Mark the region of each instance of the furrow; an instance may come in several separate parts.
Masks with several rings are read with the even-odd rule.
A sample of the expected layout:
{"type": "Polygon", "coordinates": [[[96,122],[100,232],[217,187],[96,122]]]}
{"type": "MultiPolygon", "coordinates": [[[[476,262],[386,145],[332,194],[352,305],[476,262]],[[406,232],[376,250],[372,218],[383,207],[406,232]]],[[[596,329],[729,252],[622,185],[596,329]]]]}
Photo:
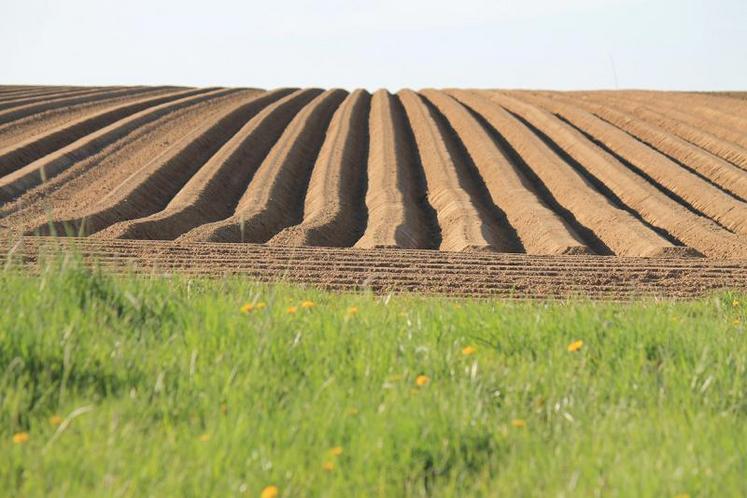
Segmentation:
{"type": "Polygon", "coordinates": [[[42,248],[104,252],[118,253],[123,251],[139,254],[163,255],[167,257],[209,257],[219,254],[221,259],[230,258],[252,258],[285,260],[303,262],[316,259],[327,261],[333,264],[346,261],[377,266],[402,264],[402,268],[409,268],[419,263],[418,268],[431,267],[474,269],[479,273],[486,269],[528,271],[547,269],[569,269],[574,273],[581,271],[604,273],[610,268],[615,267],[638,271],[680,271],[690,269],[700,274],[710,270],[747,275],[747,268],[742,260],[714,260],[686,258],[632,258],[558,255],[552,256],[535,256],[505,253],[459,253],[424,250],[369,250],[314,247],[283,247],[258,244],[193,243],[147,240],[107,240],[84,238],[22,237],[14,241],[3,238],[2,249],[6,250],[20,243],[23,250],[38,250],[42,248]]]}
{"type": "MultiPolygon", "coordinates": [[[[139,261],[122,261],[123,255],[117,254],[110,257],[95,255],[86,255],[96,259],[96,263],[105,267],[127,266],[132,263],[137,263],[141,271],[154,270],[161,272],[196,273],[220,272],[258,276],[283,276],[289,279],[300,279],[308,283],[320,283],[330,280],[354,282],[405,282],[428,288],[442,285],[473,292],[483,289],[520,288],[534,287],[558,290],[576,288],[580,290],[607,291],[612,289],[638,291],[671,285],[671,280],[665,275],[652,275],[645,273],[598,274],[586,279],[579,279],[568,271],[546,275],[526,274],[482,276],[473,272],[462,272],[445,274],[389,271],[367,265],[345,268],[326,268],[319,265],[302,268],[286,263],[267,265],[237,264],[219,259],[208,262],[186,258],[179,261],[138,257],[139,261]]],[[[674,278],[679,284],[693,281],[709,287],[732,287],[745,288],[747,280],[726,278],[714,279],[685,275],[674,278]]]]}
{"type": "MultiPolygon", "coordinates": [[[[0,111],[4,111],[10,109],[40,102],[49,102],[65,98],[77,97],[100,94],[104,91],[116,91],[119,89],[110,89],[104,90],[100,88],[88,88],[71,91],[66,91],[40,95],[26,96],[18,98],[0,101],[0,111]]],[[[133,89],[143,87],[130,87],[133,89]]],[[[121,88],[122,91],[127,88],[121,88]]]]}
{"type": "Polygon", "coordinates": [[[31,115],[4,125],[0,125],[0,150],[11,150],[19,145],[43,136],[66,125],[72,124],[106,110],[110,110],[117,106],[146,98],[185,90],[172,87],[152,87],[140,92],[112,97],[94,102],[88,102],[51,110],[31,115]]]}
{"type": "Polygon", "coordinates": [[[741,129],[745,125],[744,116],[739,114],[747,111],[747,107],[744,102],[732,99],[724,99],[713,95],[676,91],[671,92],[653,91],[644,91],[640,90],[634,92],[637,97],[664,103],[679,108],[691,115],[717,122],[736,124],[737,128],[741,129]]]}
{"type": "Polygon", "coordinates": [[[117,222],[149,215],[165,208],[169,202],[200,168],[253,117],[268,105],[291,92],[291,90],[278,90],[273,92],[249,96],[212,118],[208,118],[202,125],[162,152],[129,176],[99,202],[85,210],[66,214],[58,213],[52,222],[46,222],[29,230],[29,234],[67,233],[90,234],[101,230],[117,222]]]}
{"type": "Polygon", "coordinates": [[[558,156],[520,121],[490,100],[474,92],[455,90],[451,93],[484,118],[535,174],[560,206],[567,210],[580,224],[593,232],[615,255],[652,257],[670,254],[688,255],[692,253],[687,248],[677,247],[638,220],[629,213],[615,206],[567,163],[558,156]]]}
{"type": "Polygon", "coordinates": [[[494,204],[505,213],[507,219],[515,229],[527,254],[587,254],[592,252],[569,225],[543,203],[528,181],[511,163],[510,159],[492,140],[490,136],[475,118],[459,103],[452,97],[443,92],[432,90],[425,90],[420,93],[430,100],[449,121],[463,142],[487,188],[494,204]]]}
{"type": "Polygon", "coordinates": [[[0,89],[0,100],[4,101],[13,99],[33,97],[41,96],[66,92],[72,92],[85,89],[82,87],[41,87],[43,88],[19,90],[8,90],[0,89]]]}
{"type": "Polygon", "coordinates": [[[479,256],[494,263],[492,271],[486,271],[484,266],[473,264],[456,268],[449,262],[455,259],[470,260],[475,256],[463,253],[441,253],[430,251],[368,251],[326,248],[307,248],[302,259],[287,259],[280,247],[245,244],[179,244],[142,241],[98,241],[75,239],[69,243],[47,238],[21,239],[11,247],[9,241],[3,241],[0,255],[6,262],[7,271],[20,270],[30,272],[40,271],[49,258],[82,244],[80,253],[87,264],[96,265],[114,274],[146,273],[167,275],[177,273],[198,276],[220,276],[239,275],[257,282],[283,281],[336,290],[386,292],[414,292],[461,296],[548,298],[580,296],[597,299],[633,298],[643,296],[683,298],[706,294],[728,288],[747,289],[747,268],[742,261],[730,263],[688,259],[607,258],[580,256],[537,256],[494,254],[490,257],[479,256]],[[501,269],[501,263],[513,262],[515,270],[501,269]],[[416,264],[407,262],[413,257],[416,264]]]}
{"type": "Polygon", "coordinates": [[[363,233],[366,217],[365,205],[363,201],[365,189],[365,168],[368,145],[367,120],[370,108],[370,94],[364,90],[357,90],[348,96],[335,112],[326,133],[325,139],[311,173],[304,204],[302,223],[284,229],[273,237],[267,243],[294,246],[302,245],[344,247],[353,246],[363,233]]]}
{"type": "Polygon", "coordinates": [[[151,107],[115,122],[21,168],[5,176],[0,179],[0,202],[9,202],[21,195],[29,189],[53,177],[71,166],[77,162],[81,161],[136,129],[163,116],[182,108],[197,104],[202,101],[237,91],[235,90],[213,90],[151,107]]]}
{"type": "Polygon", "coordinates": [[[323,142],[326,130],[334,112],[345,98],[346,92],[342,90],[328,90],[317,97],[296,115],[262,163],[238,204],[233,217],[198,227],[179,238],[183,240],[208,240],[230,242],[266,242],[284,228],[301,221],[305,191],[313,166],[323,142]]]}
{"type": "MultiPolygon", "coordinates": [[[[157,264],[163,267],[192,266],[196,268],[220,267],[233,271],[277,271],[285,268],[297,273],[318,272],[322,275],[345,271],[354,274],[383,275],[410,275],[422,281],[439,279],[457,281],[470,286],[494,283],[509,283],[524,279],[551,284],[561,284],[571,282],[585,282],[591,285],[613,278],[619,281],[638,280],[649,284],[688,279],[697,279],[704,282],[728,282],[747,288],[747,271],[743,265],[737,272],[721,272],[693,267],[674,269],[658,269],[630,268],[623,265],[610,265],[603,269],[593,269],[594,261],[586,261],[583,265],[569,266],[545,266],[540,263],[528,268],[493,268],[488,271],[474,265],[455,268],[441,264],[425,266],[418,261],[405,266],[406,262],[401,262],[397,265],[380,265],[375,261],[340,262],[316,259],[312,256],[304,260],[278,258],[271,254],[228,257],[219,252],[203,255],[190,253],[176,256],[168,252],[149,254],[143,251],[99,250],[89,251],[80,254],[89,257],[93,257],[102,262],[116,262],[126,257],[136,259],[138,263],[157,264]]],[[[29,254],[28,250],[16,251],[5,256],[20,259],[29,254]]],[[[46,249],[40,253],[55,254],[52,250],[46,249]]]]}
{"type": "Polygon", "coordinates": [[[11,95],[31,93],[43,91],[56,91],[50,87],[40,87],[20,86],[4,85],[0,85],[0,97],[4,97],[8,95],[11,95]]]}
{"type": "Polygon", "coordinates": [[[127,178],[177,143],[185,136],[200,128],[206,123],[244,102],[250,97],[257,94],[258,90],[243,90],[236,92],[230,92],[174,111],[134,129],[129,133],[75,164],[50,180],[30,190],[14,201],[0,207],[1,223],[12,228],[15,233],[23,233],[34,227],[58,218],[65,219],[73,210],[78,213],[94,209],[98,203],[121,185],[127,178]]]}
{"type": "Polygon", "coordinates": [[[684,106],[667,98],[667,94],[659,95],[653,97],[635,92],[626,92],[624,97],[628,100],[640,103],[655,111],[672,118],[685,123],[697,129],[705,130],[717,137],[728,142],[747,148],[747,134],[725,125],[721,122],[715,120],[711,118],[700,116],[686,111],[684,106]]]}
{"type": "Polygon", "coordinates": [[[163,96],[142,98],[133,102],[117,105],[97,113],[53,129],[42,135],[38,135],[4,148],[0,149],[0,176],[6,175],[44,156],[64,147],[77,140],[128,116],[155,106],[205,92],[201,90],[188,90],[169,93],[163,96]]]}
{"type": "MultiPolygon", "coordinates": [[[[696,281],[686,283],[689,287],[685,290],[664,286],[651,286],[647,287],[592,285],[557,285],[549,283],[536,283],[529,281],[469,287],[452,282],[425,282],[416,278],[402,279],[382,277],[373,279],[361,274],[333,274],[320,278],[316,275],[304,275],[282,272],[239,271],[222,267],[213,268],[197,267],[171,267],[148,266],[139,268],[140,272],[168,276],[175,273],[204,278],[222,278],[239,276],[261,284],[285,283],[334,292],[372,292],[376,294],[415,294],[429,296],[446,296],[454,298],[517,300],[539,299],[544,301],[580,298],[610,302],[634,300],[644,298],[687,299],[703,296],[727,289],[730,283],[716,284],[696,281]]],[[[113,275],[128,276],[133,273],[130,265],[105,265],[106,272],[113,275]]],[[[32,273],[40,270],[32,265],[27,265],[22,270],[32,273]]],[[[99,264],[95,260],[89,264],[99,264]]]]}
{"type": "Polygon", "coordinates": [[[595,139],[650,179],[700,212],[732,231],[742,234],[747,234],[747,204],[734,198],[685,169],[659,152],[637,140],[624,131],[582,109],[559,101],[555,99],[522,93],[521,98],[562,116],[569,122],[595,139]]]}
{"type": "Polygon", "coordinates": [[[731,109],[719,108],[718,103],[712,98],[707,98],[707,101],[698,100],[696,95],[692,94],[680,94],[672,92],[664,95],[662,100],[671,102],[673,106],[677,107],[684,110],[690,114],[705,119],[716,122],[741,134],[747,133],[747,121],[737,115],[731,114],[731,109]]]}
{"type": "Polygon", "coordinates": [[[143,218],[120,222],[95,235],[100,238],[149,239],[174,239],[196,227],[230,217],[234,212],[239,201],[260,165],[294,116],[315,97],[321,94],[321,90],[298,90],[265,108],[238,131],[187,183],[162,211],[143,218]]]}
{"type": "Polygon", "coordinates": [[[322,265],[331,268],[365,267],[422,272],[424,276],[440,272],[464,272],[488,276],[488,280],[503,275],[510,279],[510,275],[559,275],[564,272],[584,280],[615,271],[625,275],[638,272],[651,278],[677,278],[689,275],[712,279],[738,278],[747,284],[747,267],[742,260],[713,260],[686,258],[627,258],[575,255],[535,256],[505,253],[461,253],[420,250],[370,250],[312,247],[289,247],[248,244],[203,243],[189,244],[166,241],[106,240],[79,238],[22,237],[16,240],[0,239],[0,247],[8,253],[27,254],[32,251],[74,250],[83,254],[95,254],[102,257],[125,255],[173,260],[211,261],[232,267],[236,265],[261,266],[280,264],[316,268],[322,265]]]}
{"type": "Polygon", "coordinates": [[[370,141],[368,150],[366,205],[368,220],[363,236],[354,245],[361,248],[432,248],[433,236],[428,227],[433,224],[423,208],[421,199],[425,198],[425,188],[417,170],[420,166],[415,156],[404,112],[398,99],[382,88],[373,94],[369,118],[369,129],[370,141]]]}
{"type": "Polygon", "coordinates": [[[110,98],[114,96],[125,95],[146,91],[147,87],[137,87],[112,90],[110,89],[95,92],[80,96],[53,99],[9,109],[0,112],[0,126],[22,118],[54,109],[67,107],[78,104],[85,103],[89,103],[110,98]]]}
{"type": "Polygon", "coordinates": [[[747,173],[734,165],[684,140],[624,112],[617,111],[605,103],[599,104],[578,98],[572,99],[554,93],[554,98],[561,100],[571,105],[575,105],[588,111],[607,122],[625,131],[647,145],[657,150],[707,181],[712,183],[719,188],[743,200],[747,197],[747,173]]]}
{"type": "Polygon", "coordinates": [[[733,99],[729,100],[714,96],[694,93],[690,92],[686,93],[679,93],[673,92],[667,95],[672,98],[680,101],[680,105],[694,112],[707,116],[711,116],[716,120],[736,129],[743,133],[747,133],[747,102],[733,99]]]}
{"type": "Polygon", "coordinates": [[[627,99],[609,96],[601,97],[593,92],[588,97],[599,103],[616,107],[662,129],[674,134],[692,144],[702,148],[710,153],[739,167],[743,170],[747,170],[747,149],[735,143],[720,138],[705,130],[702,124],[698,127],[688,124],[666,114],[659,112],[648,106],[633,102],[627,99]]]}
{"type": "Polygon", "coordinates": [[[447,143],[447,130],[436,120],[420,96],[411,90],[403,90],[398,93],[411,126],[422,165],[427,186],[427,195],[430,205],[435,209],[442,237],[440,249],[446,251],[471,251],[488,250],[506,252],[512,252],[516,249],[509,241],[502,238],[495,220],[486,215],[485,209],[478,206],[475,191],[469,182],[465,164],[459,158],[453,142],[447,143]]]}
{"type": "Polygon", "coordinates": [[[740,237],[722,228],[707,218],[695,214],[673,200],[588,139],[584,135],[555,116],[544,110],[505,94],[493,94],[492,99],[503,107],[527,121],[561,149],[587,174],[593,177],[594,183],[608,189],[624,203],[635,211],[650,224],[663,230],[675,237],[681,242],[707,256],[720,258],[747,257],[747,247],[740,237]]]}

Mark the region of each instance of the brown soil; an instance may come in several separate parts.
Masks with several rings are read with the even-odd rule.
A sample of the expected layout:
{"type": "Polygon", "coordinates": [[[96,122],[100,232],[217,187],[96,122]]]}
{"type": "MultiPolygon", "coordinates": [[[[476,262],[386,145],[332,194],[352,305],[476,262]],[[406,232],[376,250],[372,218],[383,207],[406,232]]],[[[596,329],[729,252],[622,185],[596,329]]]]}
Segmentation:
{"type": "Polygon", "coordinates": [[[494,250],[505,252],[514,252],[516,248],[507,234],[507,226],[499,227],[498,219],[490,215],[488,206],[484,203],[464,156],[459,151],[456,139],[449,131],[444,123],[426,104],[423,97],[411,90],[403,90],[398,93],[411,125],[426,182],[428,201],[435,211],[441,232],[440,250],[451,251],[494,250]]]}
{"type": "Polygon", "coordinates": [[[113,272],[159,274],[181,274],[212,277],[239,276],[260,282],[285,282],[338,291],[372,291],[378,293],[420,293],[445,296],[527,299],[560,299],[578,297],[593,299],[622,300],[637,298],[692,298],[727,289],[747,289],[747,261],[698,258],[628,258],[581,255],[536,256],[520,254],[399,249],[380,249],[370,250],[343,248],[295,247],[245,243],[182,243],[170,241],[25,237],[0,240],[0,257],[7,267],[36,271],[63,248],[73,248],[83,256],[85,262],[113,272]]]}
{"type": "Polygon", "coordinates": [[[713,126],[708,126],[708,131],[703,127],[702,123],[695,125],[688,123],[687,114],[672,109],[668,112],[657,110],[652,104],[645,104],[613,95],[601,95],[597,93],[589,93],[586,98],[629,113],[684,140],[693,144],[712,154],[736,165],[743,169],[747,170],[747,148],[720,137],[714,134],[713,126]]]}
{"type": "Polygon", "coordinates": [[[290,245],[307,245],[337,247],[350,247],[362,236],[365,221],[363,205],[365,157],[368,139],[367,120],[369,112],[370,96],[365,90],[357,90],[348,96],[334,114],[311,174],[305,199],[302,222],[281,231],[270,240],[269,244],[290,245]]]}
{"type": "Polygon", "coordinates": [[[666,190],[670,196],[675,196],[692,209],[707,216],[726,228],[736,233],[747,234],[747,204],[696,173],[693,168],[676,161],[671,158],[652,144],[646,144],[624,130],[570,102],[566,96],[560,94],[546,95],[531,95],[522,93],[520,98],[561,116],[569,123],[626,163],[640,174],[666,190]]]}
{"type": "MultiPolygon", "coordinates": [[[[418,290],[458,294],[533,295],[557,296],[578,293],[624,297],[633,294],[693,295],[719,286],[744,287],[747,255],[747,103],[736,94],[633,91],[565,92],[435,90],[388,92],[300,90],[208,89],[165,87],[0,87],[0,240],[11,241],[22,235],[85,234],[89,239],[76,239],[92,256],[135,257],[146,266],[213,274],[234,271],[269,280],[294,270],[293,280],[343,289],[370,285],[378,290],[418,290]],[[351,250],[309,247],[357,247],[351,250]],[[211,242],[245,242],[225,246],[211,242]]],[[[33,254],[37,243],[49,239],[20,238],[33,254]]]]}
{"type": "Polygon", "coordinates": [[[361,248],[437,248],[435,222],[424,207],[425,191],[424,183],[418,172],[417,156],[404,111],[399,100],[384,90],[379,90],[372,96],[369,118],[369,145],[367,167],[366,209],[368,217],[364,233],[354,246],[361,248]]]}
{"type": "Polygon", "coordinates": [[[185,241],[266,242],[283,229],[300,222],[302,218],[303,202],[316,157],[320,151],[326,130],[335,111],[347,95],[344,90],[329,90],[316,97],[296,114],[260,165],[251,182],[235,207],[233,215],[223,220],[197,227],[179,238],[185,241]]]}

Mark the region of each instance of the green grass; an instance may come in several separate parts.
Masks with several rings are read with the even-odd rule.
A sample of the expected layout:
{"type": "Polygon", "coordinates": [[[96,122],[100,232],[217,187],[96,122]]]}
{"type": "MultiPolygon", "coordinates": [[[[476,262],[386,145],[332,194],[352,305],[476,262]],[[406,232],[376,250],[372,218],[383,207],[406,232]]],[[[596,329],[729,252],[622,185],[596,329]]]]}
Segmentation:
{"type": "Polygon", "coordinates": [[[747,339],[745,335],[746,295],[724,294],[693,302],[587,303],[523,303],[456,301],[434,298],[336,295],[284,286],[262,286],[235,279],[217,280],[111,277],[71,264],[52,266],[38,276],[0,272],[0,489],[5,496],[259,496],[264,486],[275,484],[283,497],[514,496],[747,496],[747,339]],[[268,307],[244,315],[239,309],[245,302],[264,302],[268,307]],[[308,298],[317,305],[290,315],[286,309],[308,298]],[[568,352],[567,345],[573,340],[584,340],[580,352],[568,352]],[[28,432],[28,442],[14,444],[13,435],[28,432]],[[419,388],[415,379],[423,374],[431,380],[419,388]],[[337,445],[344,449],[339,457],[328,454],[337,445]],[[476,347],[476,354],[464,356],[465,346],[476,347]],[[64,418],[61,426],[49,422],[54,415],[64,418]],[[335,465],[332,471],[322,469],[327,460],[335,465]],[[525,420],[523,429],[511,422],[525,420]]]}

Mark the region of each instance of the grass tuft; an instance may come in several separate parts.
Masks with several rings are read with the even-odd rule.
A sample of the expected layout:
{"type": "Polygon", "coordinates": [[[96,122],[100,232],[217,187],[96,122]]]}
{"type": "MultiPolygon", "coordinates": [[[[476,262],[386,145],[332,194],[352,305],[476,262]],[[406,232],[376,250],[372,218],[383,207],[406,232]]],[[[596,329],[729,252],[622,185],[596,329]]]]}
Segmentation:
{"type": "Polygon", "coordinates": [[[107,275],[72,258],[52,261],[36,276],[5,270],[0,278],[0,490],[18,496],[260,496],[262,490],[282,496],[676,496],[744,496],[747,492],[747,383],[747,296],[729,292],[692,302],[646,301],[624,304],[582,302],[526,303],[454,300],[408,296],[338,295],[284,285],[266,286],[232,278],[220,280],[107,275]]]}

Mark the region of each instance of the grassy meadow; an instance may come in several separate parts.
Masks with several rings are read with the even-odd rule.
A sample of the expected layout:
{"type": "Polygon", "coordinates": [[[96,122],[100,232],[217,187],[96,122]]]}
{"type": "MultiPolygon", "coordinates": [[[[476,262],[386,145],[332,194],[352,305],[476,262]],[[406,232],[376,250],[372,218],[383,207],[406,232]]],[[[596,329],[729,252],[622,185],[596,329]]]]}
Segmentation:
{"type": "Polygon", "coordinates": [[[3,496],[228,497],[525,497],[691,497],[747,495],[747,296],[727,293],[689,302],[647,301],[625,304],[583,302],[531,303],[452,300],[412,296],[338,295],[289,286],[266,286],[240,280],[108,276],[71,261],[54,263],[37,276],[11,271],[0,272],[0,485],[3,496]]]}

